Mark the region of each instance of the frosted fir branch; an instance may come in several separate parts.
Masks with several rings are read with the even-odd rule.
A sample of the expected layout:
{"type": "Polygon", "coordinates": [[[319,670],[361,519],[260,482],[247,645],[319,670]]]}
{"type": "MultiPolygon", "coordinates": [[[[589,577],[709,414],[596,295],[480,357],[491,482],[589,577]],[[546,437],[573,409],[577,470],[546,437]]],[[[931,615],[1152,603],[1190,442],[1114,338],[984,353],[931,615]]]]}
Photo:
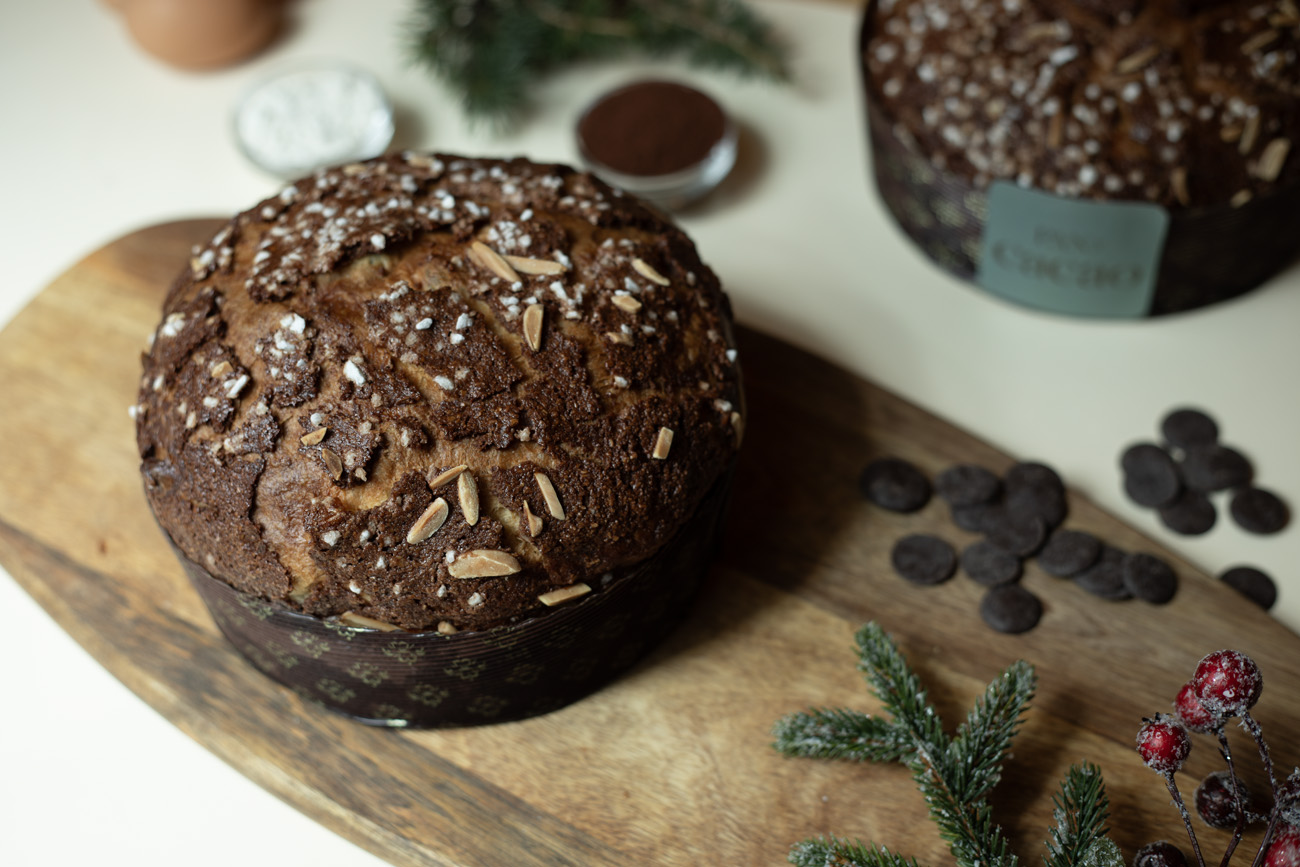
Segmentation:
{"type": "MultiPolygon", "coordinates": [[[[859,668],[889,717],[875,717],[849,710],[816,709],[787,716],[775,726],[776,747],[789,755],[902,762],[909,767],[943,838],[947,841],[959,867],[1015,867],[1019,863],[1000,827],[994,822],[988,796],[1001,778],[1003,763],[1036,689],[1034,668],[1022,661],[1013,664],[990,683],[952,739],[947,736],[922,684],[893,641],[878,624],[868,623],[858,632],[859,668]]],[[[1056,826],[1049,849],[1055,854],[1046,867],[1123,867],[1122,854],[1105,835],[1108,804],[1099,773],[1092,765],[1072,768],[1056,804],[1056,826]]],[[[830,838],[803,841],[792,848],[788,859],[794,864],[821,867],[916,867],[916,860],[900,857],[877,845],[830,838]]]]}
{"type": "Polygon", "coordinates": [[[529,90],[539,78],[575,62],[622,56],[636,52],[658,57],[677,55],[694,65],[783,80],[788,79],[787,48],[769,22],[739,0],[413,0],[413,11],[403,28],[407,54],[413,63],[429,70],[459,95],[468,118],[502,128],[516,122],[529,103],[529,90]]]}
{"type": "Polygon", "coordinates": [[[1123,865],[1123,857],[1118,852],[1108,853],[1097,848],[1102,840],[1109,843],[1108,834],[1109,803],[1100,769],[1091,763],[1072,765],[1053,799],[1056,825],[1052,830],[1047,853],[1043,858],[1047,867],[1075,867],[1086,862],[1087,856],[1092,855],[1093,862],[1104,864],[1109,853],[1117,856],[1119,865],[1123,865]]]}
{"type": "Polygon", "coordinates": [[[1022,662],[1015,663],[990,684],[953,740],[948,739],[918,676],[913,672],[895,643],[878,624],[870,623],[858,632],[861,669],[884,706],[892,713],[894,725],[907,732],[913,741],[913,753],[905,760],[927,804],[931,816],[961,867],[1015,867],[1017,862],[1000,827],[993,821],[991,807],[984,796],[1000,776],[1001,763],[1018,725],[1019,716],[1032,697],[1036,680],[1031,666],[1022,662]]]}
{"type": "Polygon", "coordinates": [[[885,848],[831,837],[825,837],[814,840],[807,840],[795,845],[789,854],[788,861],[798,867],[920,867],[914,859],[896,855],[885,848]]]}
{"type": "Polygon", "coordinates": [[[886,762],[900,761],[911,751],[911,740],[886,719],[847,709],[816,708],[783,717],[773,728],[774,746],[778,751],[790,756],[839,760],[886,762]]]}

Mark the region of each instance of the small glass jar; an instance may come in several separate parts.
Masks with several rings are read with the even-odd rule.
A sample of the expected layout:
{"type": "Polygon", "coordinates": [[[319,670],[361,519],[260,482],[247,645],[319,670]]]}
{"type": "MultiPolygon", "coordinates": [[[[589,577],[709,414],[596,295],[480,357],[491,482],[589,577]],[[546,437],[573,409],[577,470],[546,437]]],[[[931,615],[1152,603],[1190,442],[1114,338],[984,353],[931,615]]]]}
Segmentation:
{"type": "Polygon", "coordinates": [[[302,176],[327,165],[364,160],[381,154],[390,145],[394,132],[393,108],[377,79],[369,73],[341,63],[314,63],[290,69],[259,82],[242,97],[234,114],[234,132],[240,149],[256,166],[274,175],[286,178],[302,176]]]}
{"type": "Polygon", "coordinates": [[[609,183],[662,208],[670,210],[685,208],[711,191],[728,175],[736,163],[738,136],[737,127],[714,99],[693,88],[671,81],[647,80],[630,83],[601,96],[582,113],[576,128],[578,151],[585,165],[609,183]]]}

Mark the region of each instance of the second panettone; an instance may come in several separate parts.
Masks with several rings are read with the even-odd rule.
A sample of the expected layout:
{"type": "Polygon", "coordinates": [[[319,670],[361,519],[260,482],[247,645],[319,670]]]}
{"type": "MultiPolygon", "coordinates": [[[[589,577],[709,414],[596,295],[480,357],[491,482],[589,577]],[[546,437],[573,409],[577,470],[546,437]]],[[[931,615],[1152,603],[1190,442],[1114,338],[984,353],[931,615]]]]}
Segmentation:
{"type": "Polygon", "coordinates": [[[171,290],[145,364],[136,416],[142,469],[149,504],[191,573],[201,572],[248,600],[345,631],[487,635],[613,594],[626,575],[652,587],[663,579],[642,567],[695,531],[710,535],[742,428],[740,382],[726,297],[684,232],[589,175],[552,165],[408,154],[321,171],[232,219],[193,259],[171,290]]]}
{"type": "Polygon", "coordinates": [[[1300,131],[1300,10],[1292,0],[1085,0],[872,0],[863,17],[861,57],[877,182],[888,205],[907,233],[945,267],[997,291],[997,281],[1022,275],[1042,282],[1073,275],[1082,277],[1072,298],[1066,290],[1019,298],[1035,306],[1074,305],[1084,314],[1147,315],[1187,309],[1235,295],[1265,280],[1295,256],[1295,243],[1288,225],[1300,197],[1300,164],[1292,145],[1300,131]],[[988,281],[984,222],[1019,221],[1021,237],[1030,241],[1036,224],[1059,253],[1080,252],[1073,262],[1046,249],[1010,256],[988,281]],[[1145,268],[1149,272],[1128,297],[1106,303],[1107,277],[1145,268]],[[1110,239],[1089,229],[1089,224],[1119,226],[1110,239]],[[1086,255],[1109,244],[1121,248],[1115,255],[1086,255]]]}

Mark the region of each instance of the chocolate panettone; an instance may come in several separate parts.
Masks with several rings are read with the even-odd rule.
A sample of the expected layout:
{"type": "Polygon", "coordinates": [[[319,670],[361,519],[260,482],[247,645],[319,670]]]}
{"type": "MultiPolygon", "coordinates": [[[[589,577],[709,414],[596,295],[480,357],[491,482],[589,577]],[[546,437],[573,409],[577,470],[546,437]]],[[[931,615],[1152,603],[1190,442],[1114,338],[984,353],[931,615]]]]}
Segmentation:
{"type": "Polygon", "coordinates": [[[135,415],[148,503],[183,559],[246,597],[348,627],[460,634],[498,629],[587,603],[607,592],[684,532],[730,468],[742,430],[741,393],[727,298],[685,234],[661,216],[592,177],[562,166],[408,153],[320,171],[232,219],[194,258],[172,287],[148,354],[135,415]]]}
{"type": "Polygon", "coordinates": [[[1147,201],[1173,208],[1236,205],[1300,181],[1300,161],[1291,151],[1300,129],[1300,7],[1292,0],[880,0],[874,4],[864,56],[871,95],[896,133],[907,137],[935,168],[968,180],[979,189],[1000,178],[1065,196],[1147,201]]]}

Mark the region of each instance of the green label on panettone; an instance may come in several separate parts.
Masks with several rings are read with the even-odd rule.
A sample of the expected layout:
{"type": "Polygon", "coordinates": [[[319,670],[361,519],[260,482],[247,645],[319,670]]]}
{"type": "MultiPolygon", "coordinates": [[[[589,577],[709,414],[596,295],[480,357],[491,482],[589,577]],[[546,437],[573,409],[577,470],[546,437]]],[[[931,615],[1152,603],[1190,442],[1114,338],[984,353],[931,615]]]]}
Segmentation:
{"type": "Polygon", "coordinates": [[[1076,316],[1121,318],[1146,316],[1150,308],[1169,220],[1167,212],[1157,205],[1127,202],[1105,202],[1070,199],[1000,181],[990,186],[987,218],[976,281],[988,291],[1024,305],[1076,316]]]}

